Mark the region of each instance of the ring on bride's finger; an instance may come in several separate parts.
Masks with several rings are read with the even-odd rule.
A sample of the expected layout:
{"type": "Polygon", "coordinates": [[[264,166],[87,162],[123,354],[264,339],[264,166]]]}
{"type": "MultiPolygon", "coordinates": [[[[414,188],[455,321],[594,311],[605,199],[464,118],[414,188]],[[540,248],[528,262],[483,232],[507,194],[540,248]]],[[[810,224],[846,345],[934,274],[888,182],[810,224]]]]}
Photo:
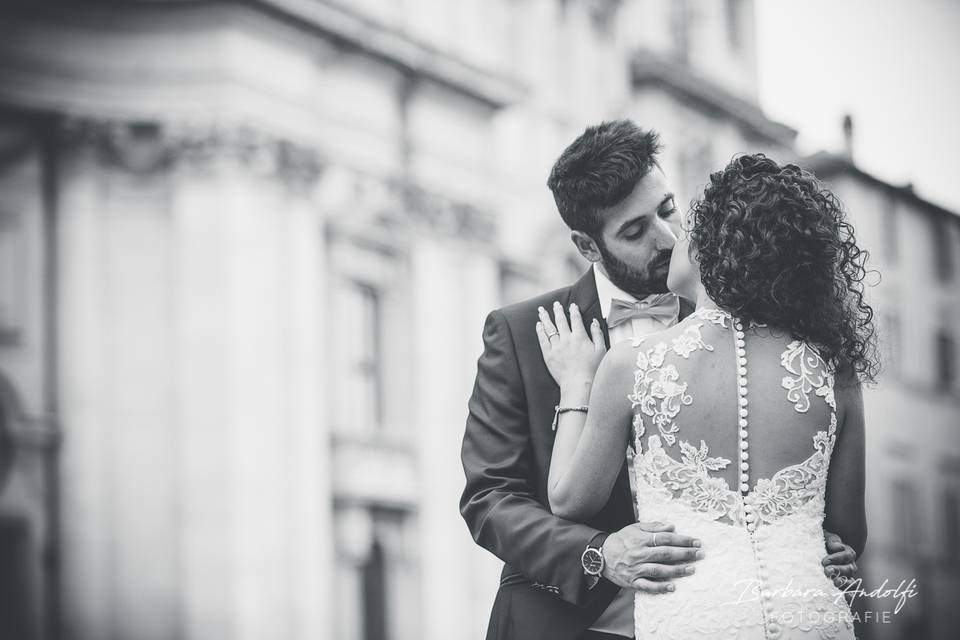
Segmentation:
{"type": "Polygon", "coordinates": [[[548,340],[552,339],[554,337],[559,335],[559,332],[555,331],[554,332],[548,333],[547,336],[548,340]]]}
{"type": "Polygon", "coordinates": [[[658,534],[654,533],[652,542],[652,546],[657,546],[657,535],[658,534]]]}

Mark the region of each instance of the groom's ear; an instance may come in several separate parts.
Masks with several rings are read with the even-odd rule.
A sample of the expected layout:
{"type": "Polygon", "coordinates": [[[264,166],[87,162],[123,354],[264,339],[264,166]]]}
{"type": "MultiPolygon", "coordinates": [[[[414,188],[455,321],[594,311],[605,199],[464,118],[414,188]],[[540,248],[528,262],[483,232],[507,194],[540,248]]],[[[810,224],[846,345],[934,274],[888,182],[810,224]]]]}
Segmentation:
{"type": "Polygon", "coordinates": [[[571,239],[579,252],[585,259],[592,263],[601,262],[601,254],[595,241],[588,235],[580,231],[575,230],[571,232],[571,239]]]}

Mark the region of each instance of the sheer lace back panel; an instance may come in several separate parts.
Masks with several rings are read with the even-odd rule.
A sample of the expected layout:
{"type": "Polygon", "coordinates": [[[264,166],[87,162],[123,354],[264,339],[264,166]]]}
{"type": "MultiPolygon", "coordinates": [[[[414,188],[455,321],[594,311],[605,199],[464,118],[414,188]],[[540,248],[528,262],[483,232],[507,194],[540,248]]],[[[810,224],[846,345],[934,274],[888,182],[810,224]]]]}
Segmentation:
{"type": "Polygon", "coordinates": [[[837,426],[832,373],[815,348],[765,326],[744,326],[724,311],[701,310],[668,331],[635,343],[636,363],[634,386],[630,399],[634,412],[635,466],[639,519],[674,523],[680,533],[702,537],[707,559],[697,564],[696,575],[678,580],[676,593],[651,601],[641,594],[637,599],[638,637],[700,637],[723,637],[804,637],[811,620],[785,619],[785,611],[807,618],[815,611],[831,611],[833,621],[812,637],[833,638],[849,631],[849,611],[831,582],[824,577],[820,561],[825,553],[822,531],[826,478],[837,426]],[[775,589],[798,577],[821,591],[821,597],[777,597],[775,589]],[[686,613],[674,610],[672,619],[666,617],[671,599],[690,607],[699,586],[702,600],[686,613]],[[743,590],[757,591],[752,603],[743,602],[743,590]]]}

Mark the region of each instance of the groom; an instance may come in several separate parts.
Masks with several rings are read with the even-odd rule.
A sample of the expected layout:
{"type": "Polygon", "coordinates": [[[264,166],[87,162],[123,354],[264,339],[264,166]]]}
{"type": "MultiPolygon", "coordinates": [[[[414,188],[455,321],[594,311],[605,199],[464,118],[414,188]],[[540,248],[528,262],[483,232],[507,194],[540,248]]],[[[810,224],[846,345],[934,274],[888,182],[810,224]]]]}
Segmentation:
{"type": "MultiPolygon", "coordinates": [[[[550,514],[546,485],[553,442],[552,425],[560,392],[543,362],[535,330],[539,307],[578,305],[586,325],[599,319],[608,346],[670,327],[693,308],[666,291],[666,275],[680,220],[674,193],[657,162],[658,135],[624,120],[591,126],[564,151],[552,169],[548,185],[579,252],[593,265],[576,284],[489,313],[483,333],[484,351],[479,360],[461,453],[466,483],[459,508],[475,540],[505,562],[487,633],[487,640],[606,640],[634,637],[633,590],[657,593],[672,590],[671,580],[682,576],[687,566],[705,556],[698,541],[674,531],[670,523],[635,523],[626,459],[605,508],[584,523],[572,522],[550,514]]],[[[853,552],[835,537],[828,538],[827,575],[851,575],[856,570],[853,552]]]]}

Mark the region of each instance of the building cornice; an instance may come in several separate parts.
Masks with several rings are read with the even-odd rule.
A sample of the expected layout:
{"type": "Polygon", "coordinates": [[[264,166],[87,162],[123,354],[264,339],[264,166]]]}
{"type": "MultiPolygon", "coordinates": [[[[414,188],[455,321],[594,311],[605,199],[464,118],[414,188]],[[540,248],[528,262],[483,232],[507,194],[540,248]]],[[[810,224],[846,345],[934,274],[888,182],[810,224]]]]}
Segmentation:
{"type": "Polygon", "coordinates": [[[448,52],[426,43],[399,29],[383,23],[352,8],[348,4],[329,0],[255,0],[254,5],[298,26],[323,33],[341,45],[364,53],[406,73],[429,80],[495,109],[508,106],[520,100],[526,92],[526,88],[517,80],[495,70],[481,68],[448,52]]]}
{"type": "Polygon", "coordinates": [[[118,168],[130,174],[143,175],[165,170],[175,164],[188,163],[192,165],[205,164],[227,160],[246,167],[257,174],[278,179],[289,186],[310,189],[320,177],[325,165],[323,154],[317,149],[301,145],[248,126],[219,123],[190,123],[151,121],[128,121],[112,119],[83,117],[66,117],[57,119],[60,143],[67,148],[91,150],[102,164],[118,168]]]}
{"type": "Polygon", "coordinates": [[[894,185],[862,169],[849,157],[825,151],[821,151],[800,160],[800,165],[812,171],[821,179],[828,180],[843,175],[847,175],[880,189],[892,196],[908,202],[932,214],[957,218],[960,214],[930,201],[922,197],[915,192],[911,184],[901,185],[894,185]]]}
{"type": "Polygon", "coordinates": [[[685,101],[695,104],[706,110],[717,113],[733,121],[748,134],[778,145],[792,146],[797,134],[795,129],[767,117],[758,105],[737,95],[720,85],[698,74],[687,65],[679,61],[670,59],[649,50],[642,50],[635,55],[632,61],[631,75],[634,87],[652,85],[661,87],[677,95],[685,101]]]}

